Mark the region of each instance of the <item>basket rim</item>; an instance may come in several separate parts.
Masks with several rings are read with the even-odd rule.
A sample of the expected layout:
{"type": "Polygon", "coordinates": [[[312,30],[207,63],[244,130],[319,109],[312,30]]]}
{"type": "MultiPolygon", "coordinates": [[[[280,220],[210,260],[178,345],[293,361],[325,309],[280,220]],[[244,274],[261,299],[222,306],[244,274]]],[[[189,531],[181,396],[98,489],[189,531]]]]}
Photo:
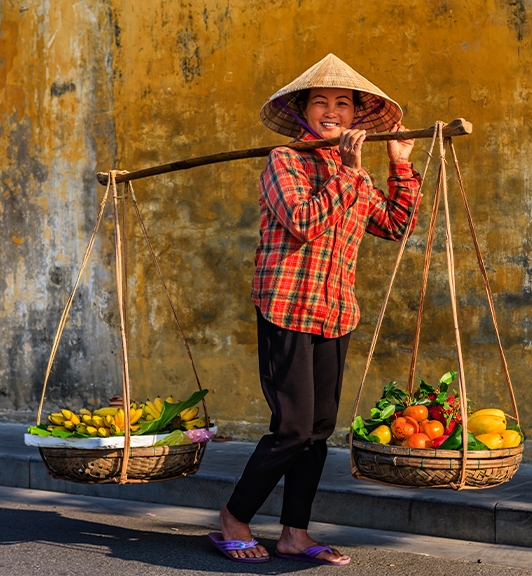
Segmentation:
{"type": "MultiPolygon", "coordinates": [[[[39,447],[44,456],[59,457],[67,457],[106,458],[123,458],[124,448],[94,448],[88,449],[84,448],[58,447],[39,447]]],[[[130,458],[139,457],[162,456],[168,454],[173,454],[193,452],[198,450],[203,443],[197,442],[191,444],[168,446],[131,447],[129,451],[130,458]]]]}
{"type": "MultiPolygon", "coordinates": [[[[445,450],[430,448],[411,448],[392,445],[388,445],[352,438],[352,448],[358,450],[363,450],[369,452],[386,455],[399,456],[411,456],[423,458],[444,459],[452,459],[463,460],[464,454],[462,450],[445,450]]],[[[518,447],[487,450],[467,451],[467,455],[466,459],[472,459],[479,460],[500,459],[522,453],[524,449],[524,443],[521,443],[518,447]]]]}

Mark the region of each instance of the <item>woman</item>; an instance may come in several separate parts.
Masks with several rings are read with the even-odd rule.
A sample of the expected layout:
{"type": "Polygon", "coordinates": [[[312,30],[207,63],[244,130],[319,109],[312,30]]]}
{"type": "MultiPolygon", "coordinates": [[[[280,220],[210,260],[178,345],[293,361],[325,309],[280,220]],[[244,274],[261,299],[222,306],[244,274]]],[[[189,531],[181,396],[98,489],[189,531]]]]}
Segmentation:
{"type": "Polygon", "coordinates": [[[280,521],[283,527],[275,552],[278,557],[335,565],[346,565],[351,559],[330,548],[319,544],[307,533],[310,514],[327,453],[326,441],[335,429],[345,359],[351,332],[360,320],[354,290],[357,253],[364,231],[391,240],[401,239],[416,201],[421,179],[408,160],[414,144],[413,140],[387,142],[390,169],[388,197],[374,187],[372,179],[362,166],[361,151],[367,131],[402,131],[400,106],[331,53],[269,99],[261,111],[262,122],[275,131],[305,141],[339,137],[339,145],[301,153],[286,147],[276,148],[270,155],[260,181],[261,221],[252,296],[257,311],[259,366],[262,389],[272,413],[270,431],[258,443],[230,499],[220,514],[222,532],[209,535],[214,544],[233,560],[249,562],[268,561],[266,549],[253,538],[248,524],[279,481],[284,478],[283,508],[280,521]]]}

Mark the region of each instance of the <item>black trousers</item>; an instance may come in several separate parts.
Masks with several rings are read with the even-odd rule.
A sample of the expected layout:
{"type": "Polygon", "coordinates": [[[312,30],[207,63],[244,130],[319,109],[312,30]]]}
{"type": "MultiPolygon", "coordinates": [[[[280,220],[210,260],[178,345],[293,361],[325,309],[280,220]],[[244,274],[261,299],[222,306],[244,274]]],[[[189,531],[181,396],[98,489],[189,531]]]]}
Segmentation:
{"type": "Polygon", "coordinates": [[[323,468],[327,453],[326,441],[335,429],[344,367],[350,334],[337,338],[330,338],[283,329],[267,321],[257,308],[259,367],[262,389],[271,411],[270,434],[263,436],[249,460],[241,477],[227,505],[229,511],[241,522],[248,524],[280,480],[284,475],[284,488],[281,524],[292,527],[306,529],[310,520],[311,509],[323,468]]]}

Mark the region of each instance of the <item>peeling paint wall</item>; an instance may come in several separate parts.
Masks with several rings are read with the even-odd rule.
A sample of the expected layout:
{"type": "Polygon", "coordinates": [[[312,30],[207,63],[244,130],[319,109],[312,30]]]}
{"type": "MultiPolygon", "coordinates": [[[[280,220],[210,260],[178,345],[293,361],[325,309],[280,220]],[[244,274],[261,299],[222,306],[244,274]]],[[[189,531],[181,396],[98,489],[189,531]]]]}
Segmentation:
{"type": "MultiPolygon", "coordinates": [[[[495,301],[500,329],[524,428],[532,428],[528,375],[532,333],[531,313],[532,267],[529,256],[531,200],[531,4],[530,0],[408,1],[235,0],[186,2],[179,0],[33,1],[0,3],[0,165],[2,189],[0,263],[0,414],[36,410],[55,329],[84,254],[103,192],[94,174],[114,168],[131,170],[217,152],[286,142],[259,122],[258,109],[271,94],[329,52],[334,52],[403,105],[407,127],[420,128],[462,116],[474,124],[474,134],[454,140],[495,301]]],[[[192,353],[214,417],[239,434],[269,421],[257,378],[254,310],[249,297],[259,220],[257,183],[264,160],[253,158],[134,181],[134,190],[192,353]]],[[[97,404],[120,391],[118,320],[113,280],[113,225],[109,206],[62,341],[47,394],[45,409],[61,402],[76,406],[97,404]]],[[[187,395],[195,386],[192,370],[132,211],[127,224],[132,396],[187,395]]],[[[469,397],[480,405],[491,404],[510,409],[489,310],[451,164],[449,174],[461,333],[469,397]]],[[[407,380],[428,222],[437,172],[435,161],[427,173],[421,217],[399,271],[366,385],[362,409],[367,410],[388,380],[407,380]]],[[[360,255],[357,292],[363,317],[349,350],[339,426],[346,428],[398,245],[367,237],[360,255]]],[[[443,231],[438,228],[422,328],[418,375],[430,382],[456,366],[443,231]]],[[[385,184],[387,168],[384,144],[366,144],[364,161],[380,186],[385,184]]],[[[423,168],[429,141],[418,141],[414,154],[416,167],[423,168]]]]}

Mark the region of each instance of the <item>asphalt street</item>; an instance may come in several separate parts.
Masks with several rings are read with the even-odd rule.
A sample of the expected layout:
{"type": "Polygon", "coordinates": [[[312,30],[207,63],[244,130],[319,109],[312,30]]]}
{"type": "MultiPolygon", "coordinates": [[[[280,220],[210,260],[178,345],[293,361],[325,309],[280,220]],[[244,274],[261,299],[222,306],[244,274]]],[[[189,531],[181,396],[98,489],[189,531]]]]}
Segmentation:
{"type": "MultiPolygon", "coordinates": [[[[342,567],[321,566],[273,558],[265,564],[242,564],[229,561],[210,545],[206,535],[219,527],[217,513],[209,510],[90,497],[16,488],[0,487],[0,574],[7,576],[71,576],[82,574],[145,576],[246,574],[299,574],[307,576],[330,574],[337,571],[345,575],[372,576],[515,576],[532,575],[532,549],[469,542],[315,523],[310,528],[312,535],[321,541],[340,548],[352,557],[351,565],[342,567]]],[[[274,549],[280,528],[275,517],[259,516],[253,526],[254,532],[272,553],[274,549]]]]}

